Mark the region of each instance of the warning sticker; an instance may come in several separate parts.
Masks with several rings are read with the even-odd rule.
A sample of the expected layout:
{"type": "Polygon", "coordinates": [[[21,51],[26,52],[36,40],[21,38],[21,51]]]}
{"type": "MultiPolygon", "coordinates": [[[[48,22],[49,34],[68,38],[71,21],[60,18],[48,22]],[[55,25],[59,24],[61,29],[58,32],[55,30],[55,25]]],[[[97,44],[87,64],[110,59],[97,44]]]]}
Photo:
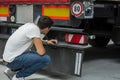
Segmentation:
{"type": "Polygon", "coordinates": [[[9,10],[9,6],[1,5],[0,6],[0,16],[4,17],[8,17],[10,14],[9,10]]]}

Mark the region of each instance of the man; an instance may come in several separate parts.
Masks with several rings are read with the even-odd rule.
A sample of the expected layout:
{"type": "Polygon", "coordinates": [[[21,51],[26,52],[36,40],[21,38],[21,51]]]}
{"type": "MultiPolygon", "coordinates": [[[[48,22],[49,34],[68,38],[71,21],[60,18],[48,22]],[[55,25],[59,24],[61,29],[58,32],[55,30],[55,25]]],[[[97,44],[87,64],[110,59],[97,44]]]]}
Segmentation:
{"type": "Polygon", "coordinates": [[[41,35],[42,34],[46,35],[49,31],[51,26],[52,26],[53,22],[49,17],[45,16],[41,17],[40,18],[37,24],[31,23],[27,23],[23,25],[14,32],[7,41],[4,51],[3,56],[3,64],[4,64],[9,68],[4,71],[4,72],[10,79],[11,80],[24,80],[24,78],[31,75],[42,68],[46,66],[50,63],[50,58],[46,53],[46,51],[43,45],[44,44],[53,44],[57,43],[57,40],[51,39],[53,40],[42,40],[41,35]],[[29,51],[33,44],[35,45],[36,51],[29,51]],[[14,75],[13,77],[10,73],[14,72],[12,71],[16,71],[14,75]]]}

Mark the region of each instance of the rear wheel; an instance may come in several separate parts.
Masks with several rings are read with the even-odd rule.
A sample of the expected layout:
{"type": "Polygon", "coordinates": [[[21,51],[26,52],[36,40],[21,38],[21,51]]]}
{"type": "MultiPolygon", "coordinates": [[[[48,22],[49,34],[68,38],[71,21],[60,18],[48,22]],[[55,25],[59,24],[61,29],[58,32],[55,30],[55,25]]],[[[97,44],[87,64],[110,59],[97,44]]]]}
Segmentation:
{"type": "Polygon", "coordinates": [[[113,41],[115,45],[120,46],[120,28],[118,27],[119,28],[115,27],[117,28],[113,28],[112,37],[112,41],[113,41]]]}
{"type": "Polygon", "coordinates": [[[93,39],[89,40],[89,44],[90,44],[94,47],[103,47],[107,46],[107,45],[110,40],[110,38],[106,37],[96,36],[95,39],[93,39]]]}

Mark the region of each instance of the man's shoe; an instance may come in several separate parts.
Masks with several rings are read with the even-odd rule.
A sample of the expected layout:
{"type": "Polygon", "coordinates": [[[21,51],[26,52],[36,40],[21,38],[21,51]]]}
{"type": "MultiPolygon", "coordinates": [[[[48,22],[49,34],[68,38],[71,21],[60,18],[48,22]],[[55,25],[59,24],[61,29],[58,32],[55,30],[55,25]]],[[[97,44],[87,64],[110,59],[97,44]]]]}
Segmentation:
{"type": "Polygon", "coordinates": [[[11,71],[8,67],[4,72],[5,75],[11,80],[12,80],[12,79],[15,74],[15,72],[11,71]]]}
{"type": "Polygon", "coordinates": [[[25,80],[23,77],[19,78],[16,77],[16,74],[15,74],[12,79],[13,80],[25,80]]]}

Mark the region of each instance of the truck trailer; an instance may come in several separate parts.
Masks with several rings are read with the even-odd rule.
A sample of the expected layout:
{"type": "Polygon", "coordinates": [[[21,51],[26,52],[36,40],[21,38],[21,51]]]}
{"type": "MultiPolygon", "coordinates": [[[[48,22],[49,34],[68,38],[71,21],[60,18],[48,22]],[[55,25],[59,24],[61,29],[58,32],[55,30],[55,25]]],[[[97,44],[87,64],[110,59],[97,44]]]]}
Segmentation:
{"type": "Polygon", "coordinates": [[[48,70],[54,71],[58,71],[72,74],[81,75],[82,65],[83,56],[84,52],[84,49],[87,48],[88,44],[92,45],[94,47],[106,47],[109,41],[112,40],[114,44],[119,46],[120,44],[120,16],[120,0],[0,0],[0,38],[2,41],[6,41],[13,32],[19,27],[25,23],[30,22],[34,22],[35,24],[40,17],[41,16],[48,16],[52,18],[54,22],[54,24],[51,29],[48,35],[43,38],[48,39],[56,39],[60,42],[59,43],[55,45],[45,45],[46,48],[48,52],[51,55],[52,61],[50,65],[47,69],[48,70]]]}

